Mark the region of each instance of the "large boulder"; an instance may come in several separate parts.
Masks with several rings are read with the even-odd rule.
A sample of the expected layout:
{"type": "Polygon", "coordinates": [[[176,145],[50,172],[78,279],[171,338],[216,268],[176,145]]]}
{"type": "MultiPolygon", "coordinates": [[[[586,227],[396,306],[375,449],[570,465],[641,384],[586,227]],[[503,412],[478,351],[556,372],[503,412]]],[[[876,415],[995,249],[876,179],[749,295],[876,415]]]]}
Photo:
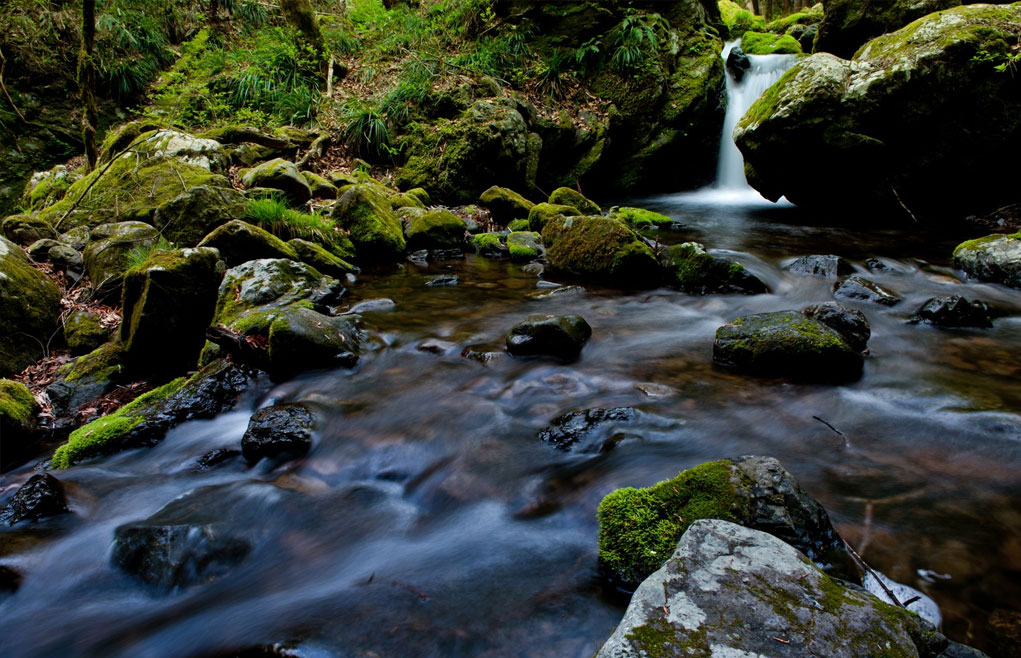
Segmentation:
{"type": "Polygon", "coordinates": [[[293,247],[264,229],[240,220],[233,220],[216,229],[202,239],[198,246],[216,249],[230,268],[243,263],[259,259],[297,259],[297,254],[293,247]]]}
{"type": "Polygon", "coordinates": [[[897,30],[928,14],[962,5],[962,0],[887,0],[877,3],[870,3],[859,0],[824,0],[824,12],[814,45],[815,52],[827,52],[843,58],[851,58],[860,47],[870,40],[883,34],[897,30]]]}
{"type": "Polygon", "coordinates": [[[57,239],[57,234],[50,223],[44,219],[31,215],[22,214],[6,217],[0,225],[0,234],[19,245],[27,246],[41,239],[57,239]]]}
{"type": "Polygon", "coordinates": [[[663,557],[668,559],[664,566],[646,579],[636,591],[620,624],[597,654],[597,658],[635,658],[639,656],[706,656],[734,658],[769,657],[782,658],[856,658],[886,656],[934,658],[948,646],[948,640],[909,609],[888,605],[875,596],[832,579],[795,548],[775,536],[726,521],[706,519],[693,522],[675,548],[668,547],[663,557]]]}
{"type": "Polygon", "coordinates": [[[1010,235],[996,234],[964,242],[957,246],[953,253],[953,261],[954,267],[963,271],[970,277],[983,281],[1002,284],[1015,288],[1021,288],[1021,232],[1010,235]]]}
{"type": "Polygon", "coordinates": [[[748,110],[735,130],[735,139],[744,156],[748,181],[768,199],[786,198],[797,205],[829,213],[884,212],[911,222],[949,220],[1016,201],[1016,183],[1013,169],[1002,166],[1003,154],[1021,149],[1021,118],[1016,81],[996,67],[1007,62],[1021,17],[1021,2],[1006,6],[970,5],[931,14],[893,33],[872,40],[848,60],[818,52],[791,69],[748,110]],[[811,166],[805,166],[805,153],[811,153],[811,166]]]}
{"type": "Polygon", "coordinates": [[[356,364],[359,358],[361,335],[357,316],[332,317],[307,308],[293,307],[281,312],[270,324],[268,334],[268,351],[270,372],[275,376],[289,376],[305,370],[344,367],[350,367],[356,364]]]}
{"type": "Polygon", "coordinates": [[[313,198],[313,193],[309,184],[299,171],[294,163],[280,158],[276,158],[245,171],[242,176],[242,183],[247,189],[258,188],[264,188],[281,190],[291,203],[298,205],[303,204],[313,198]]]}
{"type": "Polygon", "coordinates": [[[67,468],[79,462],[99,456],[158,443],[172,427],[187,420],[211,418],[232,408],[243,391],[247,390],[252,373],[230,361],[220,360],[212,363],[189,378],[179,378],[142,395],[113,413],[95,420],[73,431],[66,442],[55,451],[51,465],[58,469],[67,468]]]}
{"type": "Polygon", "coordinates": [[[58,371],[58,378],[45,389],[57,417],[73,416],[87,407],[93,402],[113,390],[117,385],[130,379],[125,372],[122,346],[117,342],[107,342],[88,353],[61,367],[58,371]]]}
{"type": "Polygon", "coordinates": [[[153,217],[153,225],[171,242],[184,246],[195,246],[205,236],[218,227],[232,220],[239,219],[245,215],[246,198],[239,192],[231,188],[200,185],[190,189],[157,208],[153,217]]]}
{"type": "Polygon", "coordinates": [[[401,222],[396,216],[388,199],[371,184],[357,184],[349,187],[332,207],[331,214],[340,226],[348,230],[359,259],[388,262],[399,260],[405,249],[406,243],[401,222]]]}
{"type": "Polygon", "coordinates": [[[406,230],[406,239],[408,251],[429,250],[450,250],[459,249],[464,246],[466,230],[464,222],[450,211],[443,209],[434,209],[425,212],[411,219],[406,230]]]}
{"type": "Polygon", "coordinates": [[[626,488],[614,490],[599,505],[599,559],[601,571],[618,584],[632,588],[660,567],[689,526],[698,519],[723,519],[766,532],[792,545],[832,574],[860,583],[861,575],[844,542],[834,529],[824,508],[808,494],[777,460],[769,457],[746,456],[739,459],[708,462],[682,472],[674,478],[644,489],[626,488]]]}
{"type": "Polygon", "coordinates": [[[43,355],[54,334],[59,331],[59,322],[61,294],[56,285],[42,272],[34,267],[20,247],[7,239],[0,237],[0,337],[0,377],[18,372],[43,355]]]}
{"type": "Polygon", "coordinates": [[[575,278],[605,283],[617,287],[654,287],[658,282],[659,269],[657,260],[651,248],[629,227],[611,218],[594,216],[566,217],[559,216],[548,221],[542,231],[542,238],[547,250],[547,255],[551,268],[557,272],[575,278]]]}
{"type": "Polygon", "coordinates": [[[800,312],[791,310],[754,314],[734,319],[717,330],[713,347],[713,360],[724,367],[765,376],[784,376],[813,381],[844,381],[855,380],[861,376],[864,358],[861,353],[853,348],[841,334],[820,321],[807,317],[800,312]]]}
{"type": "Polygon", "coordinates": [[[141,253],[157,243],[159,235],[154,227],[143,222],[129,221],[96,226],[92,231],[92,240],[86,247],[83,253],[84,265],[92,284],[93,295],[102,298],[116,298],[120,296],[124,275],[131,266],[133,253],[141,253]]]}
{"type": "Polygon", "coordinates": [[[248,463],[255,463],[264,458],[277,459],[303,456],[311,449],[312,437],[317,425],[315,415],[305,406],[298,403],[285,403],[260,409],[251,418],[247,429],[241,441],[242,453],[248,463]]]}
{"type": "Polygon", "coordinates": [[[65,341],[73,356],[79,356],[91,352],[106,343],[110,335],[110,331],[102,325],[102,320],[98,314],[81,309],[77,309],[70,312],[64,322],[64,335],[65,341]]]}
{"type": "Polygon", "coordinates": [[[203,248],[155,251],[142,263],[128,271],[124,279],[120,336],[127,362],[134,371],[166,375],[179,374],[194,367],[205,341],[205,332],[212,319],[217,299],[220,277],[216,270],[219,254],[215,249],[203,248]]]}
{"type": "Polygon", "coordinates": [[[6,470],[10,466],[20,460],[31,439],[31,433],[35,426],[39,406],[28,388],[22,383],[6,379],[0,379],[0,471],[6,470]]]}
{"type": "Polygon", "coordinates": [[[494,222],[503,226],[516,219],[527,218],[535,204],[513,190],[497,186],[492,186],[481,193],[478,203],[489,210],[494,222]]]}
{"type": "Polygon", "coordinates": [[[667,283],[689,294],[700,295],[719,293],[760,294],[769,292],[764,283],[752,274],[740,263],[708,253],[700,243],[689,242],[664,249],[660,259],[666,271],[667,283]]]}

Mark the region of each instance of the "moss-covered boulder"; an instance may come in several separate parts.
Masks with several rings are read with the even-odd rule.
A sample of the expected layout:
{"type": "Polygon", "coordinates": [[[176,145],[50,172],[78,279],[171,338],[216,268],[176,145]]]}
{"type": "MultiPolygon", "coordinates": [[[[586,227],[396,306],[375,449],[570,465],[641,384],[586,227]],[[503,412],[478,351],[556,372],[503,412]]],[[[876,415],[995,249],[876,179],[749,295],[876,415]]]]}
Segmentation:
{"type": "Polygon", "coordinates": [[[277,158],[268,162],[263,163],[245,171],[242,176],[242,183],[246,189],[260,188],[281,190],[291,203],[298,205],[303,204],[313,198],[313,192],[309,184],[299,171],[294,163],[281,158],[277,158]]]}
{"type": "Polygon", "coordinates": [[[320,245],[303,239],[296,238],[288,241],[287,245],[295,251],[298,260],[309,265],[320,272],[339,279],[348,274],[358,272],[357,268],[320,245]]]}
{"type": "Polygon", "coordinates": [[[294,306],[277,313],[269,328],[268,334],[269,368],[274,377],[287,377],[306,370],[351,367],[358,362],[361,339],[357,316],[331,317],[308,308],[294,306]]]}
{"type": "Polygon", "coordinates": [[[957,246],[952,254],[954,267],[963,271],[970,277],[982,281],[1002,284],[1015,288],[1021,288],[1021,232],[1009,235],[995,234],[964,242],[957,246]]]}
{"type": "Polygon", "coordinates": [[[19,245],[27,246],[41,239],[55,239],[59,236],[48,221],[28,214],[21,214],[6,217],[0,225],[0,233],[9,240],[19,245]]]}
{"type": "Polygon", "coordinates": [[[182,246],[194,246],[213,230],[232,220],[241,219],[245,213],[246,199],[241,193],[231,188],[202,185],[192,188],[159,207],[154,213],[153,224],[167,240],[182,246]]]}
{"type": "Polygon", "coordinates": [[[478,255],[488,258],[501,258],[509,255],[509,250],[502,240],[503,236],[499,233],[491,232],[475,234],[472,238],[472,245],[478,255]]]}
{"type": "Polygon", "coordinates": [[[819,321],[809,318],[797,311],[779,311],[749,315],[734,319],[717,330],[713,347],[713,358],[716,363],[738,371],[767,376],[783,376],[812,381],[848,381],[860,378],[864,361],[861,353],[853,349],[841,334],[819,321]]]}
{"type": "Polygon", "coordinates": [[[742,37],[744,33],[750,30],[762,31],[766,30],[766,21],[764,17],[756,15],[740,4],[731,0],[720,0],[719,5],[722,21],[728,29],[730,39],[737,39],[742,37]]]}
{"type": "Polygon", "coordinates": [[[575,315],[556,316],[552,315],[533,315],[514,325],[506,336],[506,344],[509,353],[516,356],[548,356],[567,361],[576,359],[593,332],[591,327],[581,316],[575,315]]]}
{"type": "Polygon", "coordinates": [[[466,230],[464,222],[450,211],[443,209],[434,209],[412,218],[406,231],[406,243],[409,251],[415,251],[425,249],[432,250],[437,249],[441,250],[458,249],[464,246],[466,230]]]}
{"type": "Polygon", "coordinates": [[[769,292],[764,283],[752,274],[740,263],[708,253],[702,244],[691,242],[669,247],[662,252],[661,259],[669,284],[689,294],[700,295],[719,293],[761,294],[769,292]]]}
{"type": "Polygon", "coordinates": [[[856,582],[861,582],[861,577],[841,538],[833,528],[826,512],[774,458],[749,456],[738,459],[709,462],[681,472],[675,477],[647,488],[622,488],[609,493],[599,505],[599,565],[604,575],[623,587],[634,588],[668,559],[681,536],[692,523],[701,519],[717,519],[729,521],[767,532],[790,544],[835,575],[856,582]]]}
{"type": "Polygon", "coordinates": [[[671,217],[652,211],[645,209],[633,207],[613,207],[609,214],[610,217],[626,224],[632,228],[638,230],[654,228],[662,229],[671,227],[675,222],[671,217]]]}
{"type": "Polygon", "coordinates": [[[220,360],[211,364],[189,378],[181,377],[142,395],[113,413],[98,419],[73,431],[65,444],[57,449],[52,459],[52,467],[59,469],[67,468],[85,460],[130,449],[153,445],[161,440],[169,429],[186,420],[210,418],[232,408],[240,395],[249,386],[250,372],[231,362],[220,360]]]}
{"type": "Polygon", "coordinates": [[[107,342],[94,350],[61,367],[58,371],[58,378],[45,389],[57,417],[73,416],[96,400],[110,392],[119,384],[128,380],[123,359],[123,349],[119,342],[107,342]]]}
{"type": "Polygon", "coordinates": [[[744,33],[741,43],[741,47],[745,54],[752,55],[793,54],[802,54],[801,44],[792,36],[784,34],[777,34],[748,31],[744,33]]]}
{"type": "Polygon", "coordinates": [[[509,224],[512,220],[527,218],[535,204],[513,190],[503,187],[491,186],[482,193],[479,198],[479,204],[489,210],[494,222],[502,226],[509,224]]]}
{"type": "Polygon", "coordinates": [[[528,223],[530,230],[541,233],[543,229],[550,220],[557,217],[571,217],[583,214],[576,208],[571,206],[547,203],[543,203],[535,204],[530,210],[528,214],[528,223]]]}
{"type": "Polygon", "coordinates": [[[144,261],[127,272],[124,280],[120,337],[129,366],[137,373],[152,373],[164,376],[183,373],[195,367],[205,340],[205,332],[211,321],[216,304],[220,277],[216,270],[219,253],[214,249],[202,248],[155,251],[144,261]]]}
{"type": "Polygon", "coordinates": [[[103,298],[116,298],[120,296],[124,274],[129,268],[132,261],[132,254],[142,252],[156,244],[159,234],[154,227],[143,222],[131,221],[100,225],[92,229],[92,240],[86,247],[82,255],[86,271],[91,281],[94,295],[103,298]]]}
{"type": "Polygon", "coordinates": [[[37,211],[52,205],[64,197],[70,186],[84,175],[84,168],[70,170],[63,164],[54,166],[52,169],[34,173],[25,188],[21,201],[23,207],[37,211]]]}
{"type": "Polygon", "coordinates": [[[21,248],[7,239],[0,237],[0,337],[0,376],[16,373],[43,355],[46,346],[51,344],[51,337],[59,331],[59,320],[61,295],[59,289],[47,276],[33,266],[21,248]]]}
{"type": "Polygon", "coordinates": [[[100,315],[81,309],[77,309],[68,314],[63,327],[65,341],[74,356],[78,356],[92,351],[106,343],[109,338],[110,331],[102,326],[100,315]]]}
{"type": "Polygon", "coordinates": [[[397,260],[403,255],[406,245],[402,224],[395,215],[387,198],[369,184],[357,184],[348,188],[331,208],[331,214],[338,224],[349,231],[351,241],[354,245],[359,258],[366,261],[391,262],[397,260]]]}
{"type": "Polygon", "coordinates": [[[1017,39],[1016,27],[1021,19],[1021,2],[1006,6],[970,5],[931,14],[893,33],[872,40],[847,61],[823,52],[804,59],[768,90],[741,119],[734,137],[745,158],[747,181],[769,199],[785,198],[803,207],[833,213],[881,212],[908,222],[951,220],[1016,201],[1014,172],[1001,164],[1003,154],[1021,149],[1021,113],[1017,112],[1018,94],[1014,79],[996,68],[1007,63],[1017,39]],[[805,167],[803,155],[811,152],[811,166],[805,167]]]}
{"type": "Polygon", "coordinates": [[[865,3],[860,0],[826,0],[824,13],[815,43],[815,51],[830,53],[843,58],[851,58],[860,47],[868,41],[883,34],[895,31],[929,14],[963,5],[962,0],[888,0],[878,3],[865,3]]]}
{"type": "Polygon", "coordinates": [[[509,234],[506,239],[506,245],[512,260],[517,261],[532,261],[542,256],[544,252],[542,241],[539,233],[530,231],[514,231],[509,234]]]}
{"type": "Polygon", "coordinates": [[[582,217],[556,217],[548,222],[542,232],[542,236],[550,266],[558,273],[578,279],[596,281],[617,287],[654,287],[658,282],[658,263],[652,249],[630,228],[611,218],[594,216],[582,217]]]}
{"type": "Polygon", "coordinates": [[[0,469],[4,470],[19,461],[31,439],[30,435],[35,426],[39,405],[27,387],[22,383],[7,379],[0,379],[0,469]]]}
{"type": "Polygon", "coordinates": [[[199,243],[199,247],[216,249],[224,261],[231,267],[250,261],[260,259],[275,258],[298,259],[295,250],[281,239],[261,228],[240,220],[232,220],[205,236],[199,243]]]}
{"type": "Polygon", "coordinates": [[[338,188],[326,178],[313,172],[306,171],[302,171],[301,175],[309,186],[311,190],[313,198],[320,199],[336,199],[338,194],[338,188]]]}
{"type": "Polygon", "coordinates": [[[548,200],[548,204],[563,206],[569,206],[577,209],[579,214],[588,215],[598,215],[603,212],[599,205],[592,201],[576,190],[565,187],[560,187],[553,191],[548,200]]]}
{"type": "Polygon", "coordinates": [[[412,208],[425,210],[426,204],[417,196],[406,192],[395,194],[389,197],[391,208],[395,211],[405,208],[412,208]]]}

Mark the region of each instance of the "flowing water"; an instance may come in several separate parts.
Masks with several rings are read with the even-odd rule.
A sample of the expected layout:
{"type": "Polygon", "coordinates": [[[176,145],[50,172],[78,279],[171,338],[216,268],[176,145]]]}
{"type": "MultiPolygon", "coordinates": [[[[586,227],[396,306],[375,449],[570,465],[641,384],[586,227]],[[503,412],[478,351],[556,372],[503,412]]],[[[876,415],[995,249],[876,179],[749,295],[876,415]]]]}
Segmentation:
{"type": "MultiPolygon", "coordinates": [[[[396,303],[362,315],[376,338],[356,369],[308,373],[285,383],[260,382],[233,413],[177,426],[161,444],[61,471],[75,514],[0,532],[0,559],[26,574],[20,591],[0,599],[0,642],[3,656],[187,657],[263,643],[297,641],[306,656],[592,656],[619,621],[627,599],[604,587],[597,574],[595,510],[602,496],[620,486],[647,486],[704,461],[747,454],[775,455],[829,511],[837,528],[876,568],[932,596],[941,606],[947,634],[985,647],[990,613],[1021,605],[1021,317],[1003,317],[989,330],[943,330],[906,323],[913,311],[930,295],[960,293],[1021,313],[1021,291],[959,281],[947,265],[958,235],[894,228],[833,228],[791,206],[723,205],[687,195],[640,200],[641,204],[674,217],[682,228],[648,234],[666,243],[695,239],[745,264],[771,287],[771,295],[691,297],[668,289],[625,293],[595,287],[538,298],[556,282],[529,267],[474,258],[361,276],[351,286],[350,304],[386,297],[396,303]],[[873,325],[870,352],[861,381],[841,386],[795,384],[732,374],[713,367],[710,350],[716,327],[741,314],[793,308],[830,300],[832,281],[785,272],[783,263],[801,254],[838,252],[864,270],[864,258],[877,257],[888,268],[868,275],[906,298],[893,309],[858,303],[873,325]],[[259,537],[258,546],[239,567],[213,582],[167,593],[155,592],[109,564],[113,533],[117,525],[146,518],[180,495],[196,498],[209,516],[259,537]],[[276,468],[247,468],[239,458],[210,471],[196,468],[195,459],[217,447],[237,447],[253,409],[277,401],[306,401],[324,421],[308,457],[276,468]],[[510,358],[501,347],[506,329],[530,313],[579,313],[591,323],[594,336],[574,365],[510,358]],[[619,441],[613,451],[560,452],[535,436],[564,411],[619,405],[641,410],[633,421],[604,430],[619,441]],[[458,274],[460,285],[438,288],[425,285],[436,274],[458,274]]],[[[0,478],[8,492],[32,475],[28,466],[0,478]]]]}

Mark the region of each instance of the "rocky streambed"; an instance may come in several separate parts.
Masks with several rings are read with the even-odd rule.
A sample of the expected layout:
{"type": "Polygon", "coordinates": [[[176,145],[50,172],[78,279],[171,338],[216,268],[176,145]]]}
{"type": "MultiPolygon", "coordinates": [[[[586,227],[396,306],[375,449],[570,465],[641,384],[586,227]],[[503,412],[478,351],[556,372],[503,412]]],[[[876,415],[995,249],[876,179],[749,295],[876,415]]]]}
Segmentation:
{"type": "MultiPolygon", "coordinates": [[[[592,656],[620,624],[628,599],[599,571],[597,506],[615,488],[648,486],[705,462],[751,454],[775,456],[828,511],[834,527],[872,566],[938,602],[946,636],[995,653],[1010,640],[1004,623],[1021,607],[1018,564],[1021,373],[1021,292],[967,280],[952,268],[951,254],[964,235],[870,227],[824,228],[793,206],[703,204],[697,196],[630,201],[670,216],[675,225],[644,233],[665,245],[697,241],[712,255],[742,264],[769,292],[701,295],[664,287],[630,292],[562,279],[537,264],[476,256],[416,263],[354,275],[335,312],[360,314],[359,362],[332,363],[278,383],[235,374],[213,392],[228,412],[211,403],[179,415],[161,442],[56,471],[70,512],[0,528],[0,559],[22,577],[16,592],[0,597],[0,631],[9,655],[229,656],[240,650],[317,655],[495,656],[524,655],[592,656]],[[822,305],[836,300],[864,315],[871,329],[866,352],[858,352],[860,375],[833,382],[809,362],[799,378],[740,373],[713,363],[715,332],[737,318],[822,305]],[[507,331],[531,315],[583,317],[592,334],[567,360],[508,354],[507,331]],[[927,299],[957,294],[995,308],[989,328],[939,328],[917,316],[927,299]],[[899,298],[892,306],[852,294],[835,298],[835,283],[856,274],[899,298]],[[256,409],[274,431],[288,440],[275,443],[248,426],[256,409]],[[802,259],[836,252],[842,259],[802,259]]],[[[38,470],[31,462],[3,476],[4,502],[38,470]]],[[[700,526],[700,530],[758,547],[764,540],[700,526]]]]}

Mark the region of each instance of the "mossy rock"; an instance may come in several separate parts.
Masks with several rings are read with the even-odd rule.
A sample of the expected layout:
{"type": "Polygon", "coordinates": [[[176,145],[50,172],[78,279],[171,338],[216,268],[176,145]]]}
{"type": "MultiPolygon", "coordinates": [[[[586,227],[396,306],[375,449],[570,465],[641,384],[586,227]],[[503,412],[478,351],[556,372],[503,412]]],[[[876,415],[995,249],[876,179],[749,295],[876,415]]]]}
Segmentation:
{"type": "Polygon", "coordinates": [[[1010,235],[995,234],[963,242],[956,247],[953,253],[953,261],[954,267],[963,271],[970,277],[982,281],[1002,284],[1015,288],[1021,288],[1021,232],[1010,235]]]}
{"type": "Polygon", "coordinates": [[[536,232],[526,231],[516,231],[510,233],[506,239],[506,245],[512,261],[532,261],[542,256],[544,250],[540,234],[536,232]]]}
{"type": "Polygon", "coordinates": [[[489,210],[494,222],[502,226],[508,225],[512,220],[528,217],[529,213],[535,204],[513,190],[503,187],[491,186],[482,193],[479,198],[479,204],[489,210]]]}
{"type": "Polygon", "coordinates": [[[159,236],[158,231],[152,226],[143,222],[131,221],[100,225],[92,229],[92,240],[86,247],[82,255],[85,268],[92,283],[93,295],[102,298],[119,298],[124,275],[129,268],[132,260],[132,254],[145,250],[155,245],[159,236]]]}
{"type": "Polygon", "coordinates": [[[399,193],[389,197],[391,208],[395,211],[407,207],[425,210],[426,206],[418,196],[408,193],[399,193]]]}
{"type": "Polygon", "coordinates": [[[723,23],[728,29],[730,39],[737,39],[742,37],[744,33],[750,30],[764,31],[766,27],[765,18],[752,13],[738,3],[731,0],[722,0],[718,3],[723,23]]]}
{"type": "Polygon", "coordinates": [[[862,355],[851,347],[841,334],[819,321],[809,318],[797,311],[779,311],[738,317],[717,330],[713,348],[713,358],[716,363],[735,370],[766,376],[791,377],[800,380],[831,382],[853,381],[861,377],[863,363],[862,355]]]}
{"type": "Polygon", "coordinates": [[[111,159],[138,139],[141,135],[161,130],[166,127],[164,123],[150,119],[141,119],[122,124],[107,133],[100,147],[98,162],[102,164],[108,163],[111,159]]]}
{"type": "Polygon", "coordinates": [[[516,219],[507,224],[507,230],[511,232],[522,231],[530,231],[530,225],[527,219],[516,219]]]}
{"type": "Polygon", "coordinates": [[[546,203],[538,203],[528,212],[528,225],[531,230],[541,233],[546,224],[552,219],[558,217],[568,217],[577,216],[582,214],[577,208],[570,206],[546,203]]]}
{"type": "Polygon", "coordinates": [[[313,172],[303,171],[300,173],[311,189],[312,197],[318,199],[336,199],[338,194],[338,188],[326,178],[313,172]]]}
{"type": "Polygon", "coordinates": [[[275,377],[289,376],[305,370],[355,366],[359,357],[360,335],[357,316],[331,317],[303,307],[291,307],[279,313],[270,325],[268,333],[270,370],[275,377]]]}
{"type": "Polygon", "coordinates": [[[815,51],[831,53],[842,58],[850,59],[860,47],[872,38],[897,30],[926,15],[956,7],[964,3],[960,0],[889,0],[879,3],[864,4],[858,0],[826,0],[824,13],[815,43],[815,51]]]}
{"type": "Polygon", "coordinates": [[[767,31],[776,34],[790,34],[791,27],[800,26],[807,26],[819,24],[823,20],[824,14],[822,3],[820,3],[804,11],[796,12],[769,22],[767,26],[767,31]]]}
{"type": "Polygon", "coordinates": [[[0,237],[0,335],[3,339],[0,343],[0,376],[16,373],[42,356],[46,345],[50,344],[52,336],[59,331],[59,322],[61,294],[56,285],[42,272],[34,267],[20,247],[7,239],[0,237]]]}
{"type": "Polygon", "coordinates": [[[244,171],[242,175],[242,183],[246,189],[257,188],[267,188],[281,190],[291,203],[298,205],[304,204],[313,197],[313,192],[309,184],[299,171],[294,163],[281,158],[277,158],[244,171]]]}
{"type": "Polygon", "coordinates": [[[368,262],[392,262],[399,259],[403,254],[406,244],[401,222],[394,214],[388,199],[371,185],[362,183],[352,186],[345,191],[331,209],[332,216],[340,226],[348,230],[352,242],[359,258],[368,262]]]}
{"type": "Polygon", "coordinates": [[[76,356],[88,353],[98,348],[109,340],[110,331],[102,326],[101,319],[97,314],[77,308],[69,314],[64,322],[64,333],[65,341],[70,349],[72,354],[76,356]]]}
{"type": "Polygon", "coordinates": [[[464,246],[466,230],[464,222],[450,211],[443,209],[430,210],[410,220],[406,233],[408,251],[415,251],[423,249],[434,250],[458,249],[464,246]]]}
{"type": "Polygon", "coordinates": [[[113,222],[134,221],[153,223],[156,210],[194,187],[202,186],[230,188],[230,183],[224,176],[212,173],[206,168],[170,157],[144,159],[129,153],[117,158],[109,168],[100,167],[74,183],[62,200],[39,212],[39,217],[50,222],[59,230],[85,225],[91,227],[113,222]]]}
{"type": "Polygon", "coordinates": [[[322,247],[321,245],[301,239],[292,239],[286,243],[295,251],[298,260],[309,265],[320,272],[339,279],[346,275],[359,271],[356,267],[322,247]]]}
{"type": "Polygon", "coordinates": [[[689,294],[700,295],[718,293],[762,294],[769,292],[764,283],[753,275],[742,265],[727,259],[709,254],[700,243],[689,242],[667,248],[660,257],[665,269],[669,284],[689,294]]]}
{"type": "Polygon", "coordinates": [[[61,367],[58,371],[58,379],[47,387],[46,391],[57,417],[72,416],[115,388],[119,384],[128,380],[124,363],[122,346],[116,342],[107,342],[94,350],[61,367]]]}
{"type": "Polygon", "coordinates": [[[553,191],[548,200],[549,204],[576,208],[580,212],[577,214],[590,215],[597,215],[603,213],[599,205],[591,201],[578,191],[565,187],[561,187],[553,191]]]}
{"type": "Polygon", "coordinates": [[[152,253],[144,262],[128,271],[125,276],[122,303],[123,320],[120,329],[120,339],[124,347],[126,359],[135,373],[148,373],[166,376],[182,373],[195,367],[205,340],[205,333],[212,319],[216,304],[220,277],[216,270],[220,254],[214,249],[202,247],[193,249],[163,250],[152,253]]]}
{"type": "Polygon", "coordinates": [[[606,217],[584,217],[552,218],[541,232],[550,265],[556,272],[585,281],[596,281],[616,287],[632,288],[653,287],[658,284],[659,270],[657,260],[651,248],[631,229],[617,221],[606,217]]]}
{"type": "Polygon", "coordinates": [[[552,315],[532,315],[512,327],[506,337],[506,344],[509,353],[516,356],[547,356],[566,361],[571,361],[577,358],[592,334],[591,326],[580,316],[572,314],[560,316],[552,315]]]}
{"type": "Polygon", "coordinates": [[[240,220],[233,220],[216,229],[200,241],[199,247],[209,247],[218,250],[221,258],[231,267],[250,261],[258,259],[276,258],[297,259],[297,254],[294,249],[282,240],[261,228],[240,220]]]}
{"type": "Polygon", "coordinates": [[[0,232],[9,240],[19,245],[27,246],[41,239],[56,239],[58,235],[49,222],[33,215],[22,214],[6,217],[0,225],[0,232]]]}
{"type": "Polygon", "coordinates": [[[241,193],[229,187],[214,187],[202,185],[190,189],[158,208],[154,214],[153,224],[168,241],[184,246],[195,246],[209,233],[230,221],[243,218],[247,201],[241,193]]]}
{"type": "Polygon", "coordinates": [[[509,250],[502,241],[503,235],[499,233],[491,232],[475,234],[472,238],[472,245],[479,256],[490,258],[500,258],[509,256],[509,250]]]}
{"type": "Polygon", "coordinates": [[[616,207],[610,210],[609,216],[612,218],[622,222],[634,229],[639,230],[651,228],[668,228],[675,223],[672,218],[657,212],[635,207],[616,207]]]}
{"type": "Polygon", "coordinates": [[[744,33],[741,43],[742,50],[749,55],[796,54],[802,54],[801,44],[793,37],[785,34],[777,34],[749,31],[744,33]]]}
{"type": "Polygon", "coordinates": [[[56,165],[51,170],[34,173],[26,186],[21,201],[23,206],[34,211],[37,211],[50,206],[63,198],[72,184],[84,175],[84,167],[74,170],[70,170],[64,165],[56,165]]]}
{"type": "Polygon", "coordinates": [[[30,435],[35,426],[39,405],[27,387],[22,383],[7,379],[0,379],[0,465],[5,469],[20,460],[30,440],[30,435]]]}

